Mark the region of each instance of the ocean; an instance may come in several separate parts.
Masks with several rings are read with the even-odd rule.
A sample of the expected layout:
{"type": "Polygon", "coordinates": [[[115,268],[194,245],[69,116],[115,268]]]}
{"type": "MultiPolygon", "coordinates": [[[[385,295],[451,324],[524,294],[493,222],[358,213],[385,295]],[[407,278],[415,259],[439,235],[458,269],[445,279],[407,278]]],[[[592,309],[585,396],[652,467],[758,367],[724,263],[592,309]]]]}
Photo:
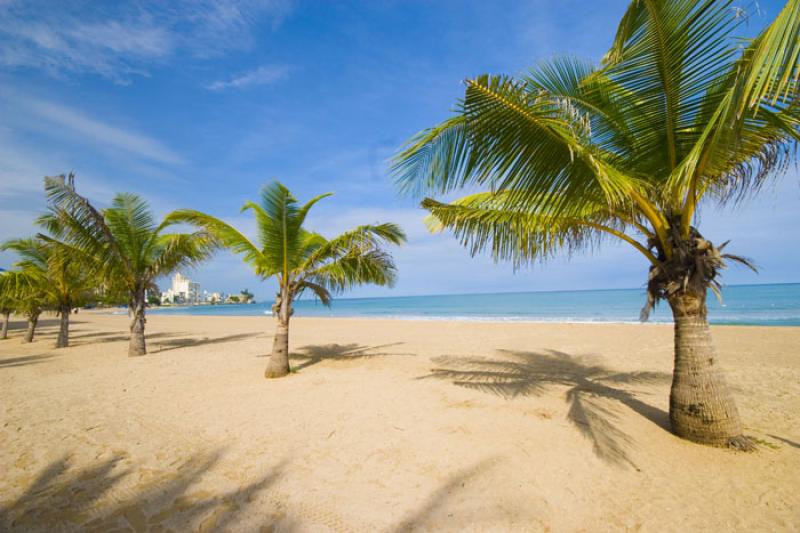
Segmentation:
{"type": "MultiPolygon", "coordinates": [[[[590,323],[636,323],[645,298],[645,289],[617,289],[611,290],[559,291],[413,296],[369,298],[337,298],[330,309],[314,300],[301,300],[295,303],[295,317],[355,317],[442,320],[508,321],[590,323]]],[[[800,283],[786,284],[734,285],[723,288],[723,302],[719,302],[709,293],[709,319],[712,324],[790,326],[800,326],[800,283]]],[[[160,314],[249,316],[270,314],[271,301],[254,304],[157,308],[148,312],[160,314]]],[[[671,323],[671,314],[668,306],[663,301],[651,316],[650,323],[671,323]]]]}

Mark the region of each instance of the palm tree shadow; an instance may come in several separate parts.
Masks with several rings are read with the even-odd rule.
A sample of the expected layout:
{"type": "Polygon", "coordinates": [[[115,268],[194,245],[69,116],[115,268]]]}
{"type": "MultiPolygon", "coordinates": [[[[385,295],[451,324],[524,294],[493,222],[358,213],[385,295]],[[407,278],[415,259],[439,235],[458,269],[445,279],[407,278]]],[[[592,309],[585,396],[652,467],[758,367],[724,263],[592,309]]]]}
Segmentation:
{"type": "Polygon", "coordinates": [[[292,367],[294,371],[298,371],[324,361],[345,361],[368,358],[386,356],[411,356],[411,353],[391,353],[375,351],[403,344],[402,342],[396,342],[387,344],[375,346],[366,346],[355,343],[345,344],[310,345],[299,348],[296,352],[291,354],[291,360],[301,359],[303,361],[292,367]]]}
{"type": "Polygon", "coordinates": [[[769,434],[769,436],[790,446],[796,448],[800,449],[800,443],[794,441],[789,439],[772,434],[769,434]]]}
{"type": "MultiPolygon", "coordinates": [[[[189,337],[160,340],[151,344],[158,348],[148,352],[154,354],[182,348],[204,345],[210,345],[238,341],[258,336],[258,333],[244,333],[211,338],[207,337],[198,338],[196,337],[189,337]]],[[[149,337],[148,340],[156,337],[155,335],[149,337]]]]}
{"type": "Polygon", "coordinates": [[[450,380],[456,385],[492,393],[505,398],[542,394],[549,388],[556,386],[568,387],[565,397],[569,405],[567,417],[580,432],[589,439],[597,456],[613,464],[629,464],[635,466],[628,457],[627,450],[633,443],[631,438],[616,425],[618,414],[608,406],[608,400],[619,402],[669,432],[668,413],[639,400],[626,386],[667,383],[671,379],[668,374],[657,372],[614,372],[591,358],[574,356],[550,349],[542,353],[500,350],[506,357],[501,359],[443,356],[433,360],[442,367],[433,368],[430,374],[420,377],[450,380]]]}
{"type": "Polygon", "coordinates": [[[157,476],[153,480],[128,490],[117,487],[120,481],[136,473],[121,466],[122,457],[117,456],[86,468],[72,468],[69,456],[64,456],[47,466],[18,499],[0,504],[0,531],[14,531],[90,530],[95,531],[128,530],[142,531],[173,529],[182,530],[199,527],[203,530],[223,530],[236,520],[258,493],[276,482],[285,467],[285,462],[279,463],[266,475],[254,482],[237,490],[212,495],[204,491],[191,489],[220,458],[220,452],[194,455],[176,468],[174,473],[157,476]]]}
{"type": "MultiPolygon", "coordinates": [[[[45,332],[56,331],[60,323],[60,319],[40,318],[37,323],[37,332],[45,332]]],[[[25,319],[15,318],[17,319],[10,320],[8,328],[10,332],[27,329],[27,322],[25,319]]],[[[81,324],[86,322],[70,319],[71,324],[81,324]]]]}
{"type": "Polygon", "coordinates": [[[7,368],[39,364],[55,357],[55,355],[49,354],[44,354],[40,355],[34,355],[5,358],[0,359],[0,368],[7,368]]]}
{"type": "MultiPolygon", "coordinates": [[[[70,346],[79,346],[100,343],[105,343],[129,341],[130,337],[130,333],[117,331],[108,331],[104,332],[93,332],[70,335],[70,346]]],[[[164,332],[158,333],[146,334],[146,341],[149,343],[156,339],[168,339],[185,333],[164,332]]]]}
{"type": "Polygon", "coordinates": [[[447,503],[453,493],[457,491],[487,468],[492,460],[487,458],[470,467],[458,471],[449,476],[445,482],[429,496],[423,506],[407,515],[392,531],[396,533],[411,531],[425,526],[447,503]]]}

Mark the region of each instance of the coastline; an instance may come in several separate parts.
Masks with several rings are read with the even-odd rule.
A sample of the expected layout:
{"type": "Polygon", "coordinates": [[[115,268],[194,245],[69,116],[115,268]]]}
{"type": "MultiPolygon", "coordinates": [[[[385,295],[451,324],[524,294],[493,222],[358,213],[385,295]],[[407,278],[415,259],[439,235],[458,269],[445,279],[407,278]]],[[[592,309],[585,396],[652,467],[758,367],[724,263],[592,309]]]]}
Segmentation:
{"type": "MultiPolygon", "coordinates": [[[[332,317],[406,319],[426,321],[458,321],[504,323],[625,323],[632,324],[639,323],[639,314],[644,301],[644,291],[635,289],[608,289],[585,291],[558,291],[464,294],[424,296],[392,296],[368,298],[336,298],[330,308],[312,300],[301,300],[295,303],[295,317],[332,317]]],[[[756,326],[763,325],[786,327],[800,326],[800,283],[730,286],[722,303],[709,295],[709,320],[711,324],[756,326]]],[[[153,315],[254,316],[272,315],[269,303],[263,301],[257,304],[239,305],[199,305],[161,308],[155,307],[150,310],[153,315]]],[[[672,316],[667,305],[663,302],[651,314],[649,323],[672,324],[672,316]]]]}
{"type": "MultiPolygon", "coordinates": [[[[644,322],[637,320],[624,321],[620,320],[573,320],[556,318],[548,320],[540,320],[523,317],[480,317],[458,316],[418,316],[392,315],[380,316],[348,315],[344,316],[301,316],[293,317],[291,321],[304,320],[340,320],[395,321],[415,323],[440,322],[500,324],[545,325],[618,325],[641,326],[648,327],[657,326],[673,327],[673,321],[657,321],[651,320],[644,322]]],[[[160,313],[154,309],[148,309],[148,315],[159,316],[192,317],[213,317],[223,319],[247,318],[256,319],[263,317],[258,315],[218,314],[198,314],[174,312],[166,313],[160,313]]],[[[791,324],[785,325],[768,325],[756,323],[741,323],[711,322],[710,327],[715,328],[721,327],[730,328],[742,327],[747,328],[755,328],[778,329],[793,328],[800,329],[800,325],[791,324]]],[[[103,313],[115,316],[127,315],[127,311],[103,313]]],[[[270,314],[264,314],[263,318],[273,318],[270,314]]]]}

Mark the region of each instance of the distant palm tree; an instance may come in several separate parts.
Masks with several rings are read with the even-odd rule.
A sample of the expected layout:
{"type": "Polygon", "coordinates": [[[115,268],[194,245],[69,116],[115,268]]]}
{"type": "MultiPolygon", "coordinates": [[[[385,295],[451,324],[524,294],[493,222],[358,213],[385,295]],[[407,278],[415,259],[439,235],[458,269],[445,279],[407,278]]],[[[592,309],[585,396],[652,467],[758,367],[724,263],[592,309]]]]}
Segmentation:
{"type": "Polygon", "coordinates": [[[13,310],[13,301],[12,292],[10,288],[4,287],[2,280],[6,271],[0,268],[0,315],[2,315],[3,323],[0,329],[0,340],[4,340],[8,338],[8,331],[11,313],[13,310]]]}
{"type": "Polygon", "coordinates": [[[52,239],[46,241],[41,238],[11,239],[0,246],[0,250],[12,250],[20,256],[20,260],[14,265],[20,271],[10,273],[17,276],[16,282],[18,290],[17,299],[23,302],[27,299],[39,300],[38,307],[54,311],[60,318],[60,326],[55,348],[69,347],[69,319],[73,308],[83,305],[90,295],[94,280],[87,270],[86,265],[76,253],[67,246],[52,239]]]}
{"type": "Polygon", "coordinates": [[[289,322],[293,312],[293,302],[306,290],[313,292],[323,304],[330,305],[332,291],[341,291],[360,284],[392,285],[397,273],[391,255],[382,249],[383,244],[400,244],[405,241],[405,235],[397,225],[389,223],[359,226],[331,239],[307,230],[303,227],[307,214],[313,205],[330,194],[319,195],[300,207],[285,185],[275,182],[263,187],[259,203],[247,202],[241,210],[251,210],[255,215],[258,233],[258,245],[252,242],[235,228],[215,217],[194,210],[182,210],[172,213],[166,220],[171,223],[189,223],[202,228],[217,238],[221,244],[240,255],[262,279],[276,278],[279,288],[272,310],[278,321],[271,358],[265,373],[266,378],[282,377],[290,372],[288,353],[289,322]]]}
{"type": "Polygon", "coordinates": [[[450,229],[473,254],[488,248],[496,259],[509,259],[518,264],[551,256],[559,250],[579,251],[609,237],[629,243],[649,262],[648,301],[641,318],[646,319],[652,306],[663,298],[671,305],[675,323],[675,367],[670,402],[671,427],[678,436],[706,444],[748,447],[735,404],[718,363],[707,322],[706,289],[719,290],[718,276],[727,259],[743,262],[702,237],[695,225],[699,202],[727,202],[757,192],[764,182],[791,162],[800,133],[800,102],[797,97],[800,48],[800,0],[789,0],[773,22],[752,40],[735,39],[734,31],[743,21],[730,1],[692,0],[632,0],[620,24],[611,49],[598,67],[568,57],[542,63],[520,78],[484,75],[466,81],[466,93],[455,116],[417,136],[398,156],[394,172],[404,188],[415,193],[447,193],[468,187],[489,189],[448,204],[426,198],[422,205],[433,213],[432,227],[450,229]]]}
{"type": "Polygon", "coordinates": [[[72,174],[68,179],[63,176],[45,178],[45,186],[53,212],[41,220],[52,235],[77,250],[91,266],[93,272],[103,283],[102,287],[106,294],[127,300],[130,319],[129,356],[137,356],[146,354],[145,331],[146,291],[154,287],[156,278],[167,275],[181,268],[197,265],[214,251],[214,240],[206,233],[164,233],[168,223],[157,224],[146,201],[137,195],[126,193],[116,194],[109,209],[98,210],[85,198],[76,192],[72,174]]]}
{"type": "MultiPolygon", "coordinates": [[[[33,342],[40,315],[47,307],[50,302],[45,291],[47,280],[35,269],[29,266],[0,273],[0,291],[5,295],[4,302],[9,310],[27,318],[27,328],[22,342],[29,343],[33,342]]],[[[7,338],[8,316],[6,316],[3,328],[3,336],[7,338]]]]}

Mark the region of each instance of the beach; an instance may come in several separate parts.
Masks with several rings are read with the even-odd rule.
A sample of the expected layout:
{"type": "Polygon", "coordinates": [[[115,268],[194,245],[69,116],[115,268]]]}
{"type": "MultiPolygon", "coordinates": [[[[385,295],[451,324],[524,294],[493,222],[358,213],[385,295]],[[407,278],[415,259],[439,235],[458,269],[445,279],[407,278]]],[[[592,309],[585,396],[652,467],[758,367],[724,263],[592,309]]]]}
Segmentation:
{"type": "Polygon", "coordinates": [[[0,343],[0,527],[16,531],[90,530],[105,531],[408,531],[790,531],[800,529],[800,327],[712,326],[719,356],[731,385],[747,434],[758,443],[757,452],[745,453],[702,446],[679,439],[668,431],[668,400],[673,353],[672,326],[663,324],[550,324],[336,318],[296,318],[291,321],[291,376],[275,380],[263,379],[275,325],[271,317],[147,316],[148,356],[127,357],[128,316],[83,311],[73,317],[71,348],[53,350],[58,324],[52,316],[43,317],[36,342],[22,345],[23,322],[12,323],[11,338],[0,343]]]}

